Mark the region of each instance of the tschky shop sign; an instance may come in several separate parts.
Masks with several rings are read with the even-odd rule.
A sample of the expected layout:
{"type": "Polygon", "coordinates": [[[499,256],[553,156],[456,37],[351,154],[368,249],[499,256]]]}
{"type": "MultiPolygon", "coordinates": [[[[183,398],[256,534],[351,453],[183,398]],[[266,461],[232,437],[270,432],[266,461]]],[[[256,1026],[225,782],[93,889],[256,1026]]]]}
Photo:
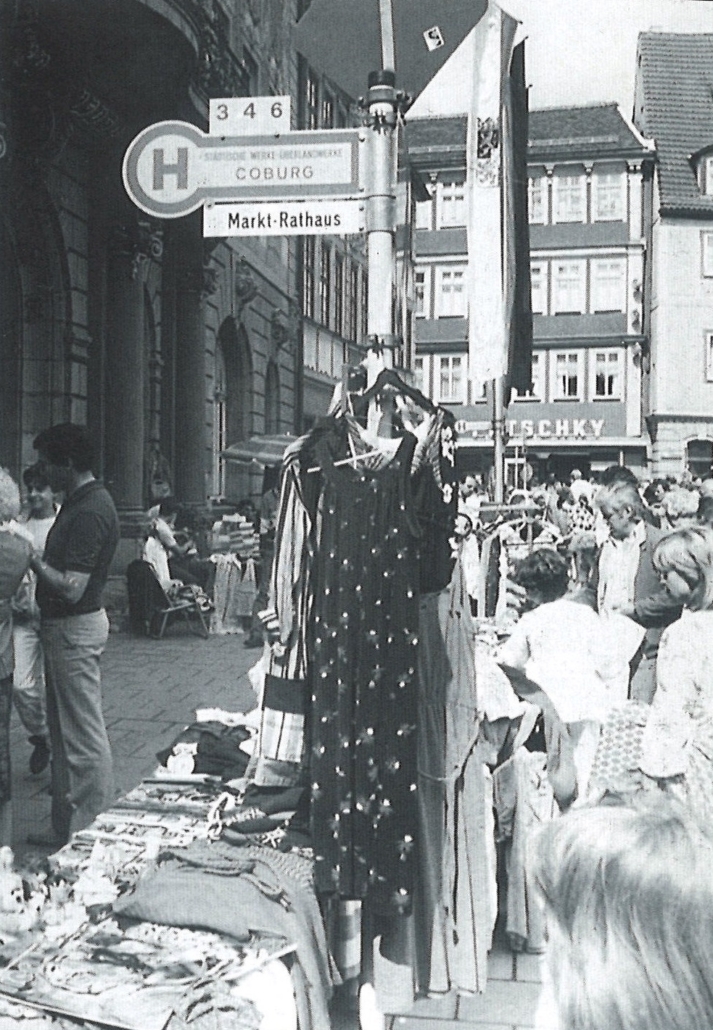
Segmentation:
{"type": "MultiPolygon", "coordinates": [[[[566,419],[506,420],[507,438],[517,438],[536,441],[598,439],[602,437],[605,424],[605,419],[566,419]]],[[[456,424],[456,431],[460,436],[469,435],[476,439],[485,439],[492,438],[492,425],[488,422],[459,420],[456,424]]]]}

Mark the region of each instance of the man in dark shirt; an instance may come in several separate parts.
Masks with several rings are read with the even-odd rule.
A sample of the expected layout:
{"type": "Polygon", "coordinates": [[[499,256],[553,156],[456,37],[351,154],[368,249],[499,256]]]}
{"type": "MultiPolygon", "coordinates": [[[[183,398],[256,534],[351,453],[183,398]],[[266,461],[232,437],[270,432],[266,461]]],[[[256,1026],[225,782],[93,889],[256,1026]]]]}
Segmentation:
{"type": "Polygon", "coordinates": [[[64,843],[72,833],[87,826],[114,799],[113,770],[111,750],[103,718],[99,661],[108,637],[109,623],[102,605],[102,594],[119,537],[118,515],[108,491],[93,477],[94,446],[86,428],[67,423],[47,428],[33,441],[41,465],[54,492],[64,492],[65,500],[46,541],[44,556],[34,555],[31,565],[38,578],[36,598],[41,612],[41,633],[46,665],[48,718],[52,755],[52,825],[58,843],[64,843]]]}

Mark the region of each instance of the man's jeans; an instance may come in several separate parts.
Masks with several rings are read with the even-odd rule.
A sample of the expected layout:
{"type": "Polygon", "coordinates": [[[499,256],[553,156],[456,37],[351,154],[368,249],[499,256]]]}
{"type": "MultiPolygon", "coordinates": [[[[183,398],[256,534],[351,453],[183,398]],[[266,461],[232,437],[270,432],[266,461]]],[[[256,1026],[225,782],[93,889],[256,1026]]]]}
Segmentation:
{"type": "Polygon", "coordinates": [[[99,660],[108,639],[109,624],[105,611],[41,621],[41,634],[46,666],[47,709],[52,755],[52,823],[55,833],[64,841],[73,833],[85,827],[114,800],[112,755],[103,717],[99,660]]]}

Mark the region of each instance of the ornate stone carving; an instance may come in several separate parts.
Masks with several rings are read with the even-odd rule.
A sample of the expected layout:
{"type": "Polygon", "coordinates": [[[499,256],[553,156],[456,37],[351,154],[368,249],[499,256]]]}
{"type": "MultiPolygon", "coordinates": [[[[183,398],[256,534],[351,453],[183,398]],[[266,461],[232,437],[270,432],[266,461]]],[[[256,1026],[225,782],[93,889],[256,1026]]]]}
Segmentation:
{"type": "Polygon", "coordinates": [[[282,349],[287,353],[293,353],[294,351],[300,328],[301,316],[299,309],[294,302],[289,301],[287,314],[280,309],[273,309],[270,326],[270,338],[274,355],[278,351],[282,349]]]}
{"type": "Polygon", "coordinates": [[[130,276],[132,280],[136,280],[146,271],[148,264],[151,260],[159,260],[163,253],[163,237],[162,230],[156,223],[149,219],[141,219],[128,223],[114,223],[111,230],[110,247],[113,253],[123,255],[129,258],[130,264],[130,276]]]}
{"type": "Polygon", "coordinates": [[[244,257],[240,259],[235,269],[234,278],[235,297],[236,307],[236,318],[240,320],[246,306],[257,296],[258,289],[250,266],[244,257]]]}
{"type": "Polygon", "coordinates": [[[103,138],[111,138],[117,135],[120,125],[119,117],[97,96],[86,87],[80,87],[72,98],[69,109],[69,113],[76,122],[97,136],[103,138]]]}

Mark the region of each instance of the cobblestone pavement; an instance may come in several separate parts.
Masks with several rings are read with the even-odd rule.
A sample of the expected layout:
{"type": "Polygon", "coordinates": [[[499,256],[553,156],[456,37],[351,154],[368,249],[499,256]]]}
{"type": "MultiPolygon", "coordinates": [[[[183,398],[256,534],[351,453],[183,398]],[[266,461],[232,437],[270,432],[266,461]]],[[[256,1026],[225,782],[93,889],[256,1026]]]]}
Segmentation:
{"type": "MultiPolygon", "coordinates": [[[[246,711],[255,706],[255,698],[246,674],[259,657],[259,650],[244,648],[244,635],[214,636],[204,640],[188,633],[183,626],[170,627],[163,640],[150,640],[122,632],[112,633],[102,660],[102,672],[105,718],[114,753],[117,793],[125,793],[156,767],[156,752],[168,744],[186,723],[192,720],[196,708],[213,706],[232,711],[246,711]]],[[[483,996],[448,996],[418,1000],[409,1014],[395,1015],[388,1020],[388,1030],[523,1030],[533,1026],[540,979],[540,960],[535,956],[515,956],[498,948],[491,954],[488,989],[483,996]]],[[[27,833],[49,832],[49,772],[33,777],[27,769],[31,748],[14,712],[12,726],[14,848],[19,858],[27,852],[27,833]]],[[[356,1030],[355,1017],[347,1012],[335,1017],[333,1030],[356,1030]]]]}

